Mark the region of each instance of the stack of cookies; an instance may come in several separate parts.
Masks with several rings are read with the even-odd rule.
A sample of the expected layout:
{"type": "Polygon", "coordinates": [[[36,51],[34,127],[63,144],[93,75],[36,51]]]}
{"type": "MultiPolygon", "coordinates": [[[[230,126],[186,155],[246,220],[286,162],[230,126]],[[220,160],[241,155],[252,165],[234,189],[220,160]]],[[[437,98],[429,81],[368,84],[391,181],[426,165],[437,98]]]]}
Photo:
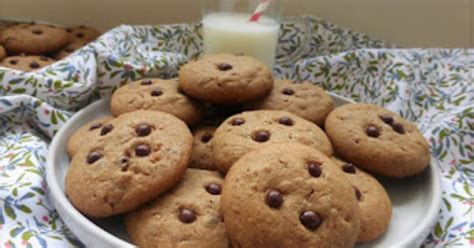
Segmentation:
{"type": "Polygon", "coordinates": [[[94,28],[82,26],[78,26],[67,28],[60,27],[52,25],[31,23],[21,23],[0,29],[0,66],[28,72],[40,69],[66,57],[78,49],[97,38],[101,33],[94,28]]]}
{"type": "Polygon", "coordinates": [[[261,62],[251,57],[231,54],[217,54],[204,56],[181,67],[178,79],[148,78],[133,82],[116,90],[111,99],[111,115],[86,124],[70,138],[67,149],[72,159],[66,178],[66,192],[73,205],[86,216],[98,218],[123,214],[128,233],[133,243],[142,247],[352,247],[357,243],[375,240],[387,230],[392,212],[391,201],[385,189],[371,174],[396,178],[411,177],[422,172],[430,163],[429,146],[416,126],[395,113],[378,106],[366,104],[349,104],[336,108],[332,99],[324,90],[310,82],[296,83],[289,80],[274,80],[271,71],[261,62]]]}

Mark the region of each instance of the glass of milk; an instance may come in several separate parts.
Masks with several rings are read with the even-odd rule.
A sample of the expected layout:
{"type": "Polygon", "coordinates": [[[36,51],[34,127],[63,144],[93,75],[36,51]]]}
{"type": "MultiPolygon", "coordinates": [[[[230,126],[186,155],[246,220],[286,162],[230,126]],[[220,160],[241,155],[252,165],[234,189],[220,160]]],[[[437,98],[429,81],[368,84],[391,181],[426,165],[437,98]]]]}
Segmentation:
{"type": "Polygon", "coordinates": [[[281,0],[272,0],[268,7],[258,21],[251,22],[250,19],[261,0],[208,0],[204,6],[203,11],[203,26],[202,30],[203,40],[203,50],[204,54],[219,53],[240,53],[258,58],[272,68],[275,62],[275,56],[278,40],[278,36],[280,27],[281,7],[281,0]]]}

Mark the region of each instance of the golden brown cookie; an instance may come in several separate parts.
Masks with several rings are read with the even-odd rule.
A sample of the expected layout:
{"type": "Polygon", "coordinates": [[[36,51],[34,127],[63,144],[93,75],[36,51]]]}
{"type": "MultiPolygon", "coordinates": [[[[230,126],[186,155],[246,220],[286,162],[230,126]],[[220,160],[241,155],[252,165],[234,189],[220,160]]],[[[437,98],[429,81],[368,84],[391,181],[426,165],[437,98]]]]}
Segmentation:
{"type": "Polygon", "coordinates": [[[2,33],[2,43],[9,54],[41,55],[56,51],[64,47],[69,41],[69,37],[64,29],[50,25],[40,24],[20,24],[6,28],[2,33]]]}
{"type": "Polygon", "coordinates": [[[134,244],[140,247],[170,247],[193,248],[197,247],[216,248],[228,248],[229,244],[226,236],[224,224],[221,215],[219,211],[221,187],[223,183],[223,178],[216,172],[193,169],[188,169],[180,182],[169,191],[158,197],[150,203],[126,216],[126,222],[127,230],[134,244]]]}
{"type": "Polygon", "coordinates": [[[386,232],[389,225],[392,213],[392,206],[391,201],[387,193],[381,184],[373,177],[369,174],[359,169],[355,165],[343,161],[333,157],[332,160],[344,173],[348,181],[353,187],[355,196],[358,200],[360,211],[360,231],[357,242],[368,242],[376,239],[386,232]]]}
{"type": "Polygon", "coordinates": [[[69,139],[67,146],[67,152],[71,158],[80,148],[89,143],[96,138],[100,137],[101,128],[109,121],[114,118],[111,116],[105,116],[107,117],[102,117],[98,119],[91,121],[84,125],[75,132],[72,135],[69,139]]]}
{"type": "Polygon", "coordinates": [[[290,80],[275,80],[274,87],[268,96],[245,106],[249,109],[253,109],[257,110],[261,109],[276,110],[284,110],[293,113],[318,125],[323,127],[325,118],[334,109],[334,103],[331,97],[320,87],[310,82],[296,83],[290,80]]]}
{"type": "Polygon", "coordinates": [[[214,131],[218,128],[215,126],[199,126],[194,130],[193,135],[194,135],[193,150],[189,167],[192,168],[196,168],[208,170],[217,170],[214,163],[212,152],[212,142],[214,131]]]}
{"type": "Polygon", "coordinates": [[[92,27],[88,27],[84,26],[80,25],[82,26],[78,26],[67,28],[66,31],[68,33],[69,37],[72,42],[79,41],[91,42],[101,35],[101,32],[96,29],[92,27]]]}
{"type": "Polygon", "coordinates": [[[6,52],[3,46],[1,44],[0,46],[0,62],[7,56],[6,52]]]}
{"type": "Polygon", "coordinates": [[[4,58],[0,65],[1,66],[22,71],[29,72],[33,71],[38,70],[51,64],[55,62],[56,61],[48,57],[42,56],[36,56],[32,55],[30,56],[26,56],[20,55],[22,56],[11,56],[4,58]]]}
{"type": "Polygon", "coordinates": [[[231,166],[242,156],[248,152],[261,146],[267,144],[286,142],[293,142],[303,144],[317,149],[329,156],[332,154],[332,147],[329,140],[321,129],[317,125],[286,111],[261,110],[245,112],[230,117],[223,122],[215,132],[212,144],[214,160],[217,169],[225,174],[231,166]]]}
{"type": "Polygon", "coordinates": [[[192,61],[182,66],[179,72],[179,82],[180,86],[186,94],[200,100],[217,104],[236,104],[255,100],[266,96],[272,88],[273,84],[273,79],[271,71],[265,64],[258,60],[248,56],[229,54],[215,54],[211,55],[205,55],[196,61],[192,61]]]}
{"type": "Polygon", "coordinates": [[[335,109],[327,118],[325,124],[326,133],[330,139],[337,153],[346,161],[356,164],[361,168],[373,173],[390,177],[404,177],[416,175],[422,172],[430,163],[430,152],[428,143],[415,125],[401,117],[396,113],[375,105],[358,103],[344,105],[335,109]]]}
{"type": "Polygon", "coordinates": [[[127,84],[115,91],[111,100],[111,110],[113,115],[117,116],[122,114],[140,109],[155,110],[162,111],[173,115],[181,119],[189,125],[194,125],[202,119],[203,112],[200,106],[193,100],[180,92],[176,79],[171,79],[167,80],[154,78],[156,79],[144,79],[127,84]]]}
{"type": "Polygon", "coordinates": [[[264,146],[245,155],[234,164],[226,176],[221,199],[221,211],[223,215],[228,236],[231,241],[233,247],[270,247],[353,247],[359,233],[359,209],[353,189],[341,171],[327,156],[315,149],[297,143],[281,143],[264,146]]]}
{"type": "Polygon", "coordinates": [[[132,210],[153,199],[169,189],[179,181],[187,168],[192,149],[192,136],[185,123],[173,116],[162,112],[140,110],[125,114],[108,122],[100,128],[99,137],[84,145],[73,157],[65,179],[66,194],[73,205],[84,214],[91,217],[105,217],[124,213],[132,210]]]}
{"type": "Polygon", "coordinates": [[[52,55],[53,58],[57,60],[60,60],[68,56],[77,50],[88,44],[88,42],[86,41],[80,40],[76,40],[68,44],[62,49],[56,52],[52,55]]]}

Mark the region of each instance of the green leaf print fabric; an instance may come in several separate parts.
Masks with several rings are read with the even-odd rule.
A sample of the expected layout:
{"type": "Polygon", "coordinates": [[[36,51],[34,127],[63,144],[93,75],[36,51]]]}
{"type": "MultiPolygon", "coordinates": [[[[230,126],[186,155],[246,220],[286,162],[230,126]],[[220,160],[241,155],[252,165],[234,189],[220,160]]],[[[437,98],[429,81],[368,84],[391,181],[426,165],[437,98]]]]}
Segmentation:
{"type": "MultiPolygon", "coordinates": [[[[426,240],[419,242],[428,247],[461,246],[466,247],[474,244],[473,206],[474,166],[474,49],[399,49],[394,46],[345,29],[313,17],[306,17],[310,30],[308,42],[304,42],[305,31],[295,23],[283,22],[277,54],[280,59],[293,55],[297,49],[304,49],[304,55],[296,62],[278,64],[274,69],[276,78],[288,78],[298,81],[309,80],[332,92],[358,101],[381,105],[394,111],[417,124],[431,145],[432,164],[441,170],[443,191],[442,206],[437,223],[426,240]]],[[[106,33],[97,40],[65,59],[36,72],[26,73],[0,67],[0,247],[59,247],[82,246],[63,222],[48,201],[45,179],[45,165],[49,142],[54,135],[73,114],[99,98],[108,96],[119,86],[144,77],[157,77],[168,78],[176,76],[180,65],[200,54],[202,47],[199,23],[155,26],[120,26],[106,33]]]]}

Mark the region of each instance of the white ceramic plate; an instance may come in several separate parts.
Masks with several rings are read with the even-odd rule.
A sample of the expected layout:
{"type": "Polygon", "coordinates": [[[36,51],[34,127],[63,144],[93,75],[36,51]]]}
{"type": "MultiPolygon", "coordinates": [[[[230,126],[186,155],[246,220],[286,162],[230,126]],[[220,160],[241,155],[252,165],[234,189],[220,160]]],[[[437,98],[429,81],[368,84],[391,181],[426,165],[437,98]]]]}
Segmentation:
{"type": "MultiPolygon", "coordinates": [[[[64,180],[70,161],[66,151],[67,142],[72,133],[87,122],[103,116],[110,115],[109,99],[103,99],[81,110],[70,119],[55,136],[50,146],[47,162],[46,178],[49,189],[48,193],[52,204],[57,210],[62,219],[71,230],[86,246],[95,247],[129,247],[133,245],[129,243],[121,217],[114,217],[103,219],[90,219],[84,216],[72,206],[65,194],[64,185],[64,180]]],[[[402,180],[379,179],[388,192],[393,204],[393,215],[387,232],[376,241],[358,246],[356,247],[419,247],[435,224],[440,207],[441,199],[441,193],[440,178],[438,170],[435,166],[431,166],[418,176],[402,180]]],[[[336,95],[332,95],[337,105],[341,105],[352,101],[336,95]]]]}

